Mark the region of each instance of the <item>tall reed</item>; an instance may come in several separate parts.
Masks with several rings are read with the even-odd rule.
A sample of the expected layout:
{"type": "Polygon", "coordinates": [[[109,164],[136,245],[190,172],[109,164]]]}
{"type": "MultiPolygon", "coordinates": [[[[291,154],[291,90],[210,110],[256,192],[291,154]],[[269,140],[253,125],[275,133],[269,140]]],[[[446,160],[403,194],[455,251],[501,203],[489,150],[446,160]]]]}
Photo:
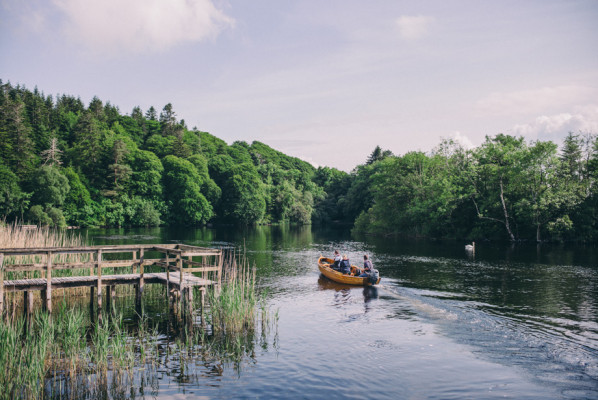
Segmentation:
{"type": "Polygon", "coordinates": [[[10,223],[0,223],[0,248],[20,248],[43,247],[60,247],[83,246],[85,241],[80,234],[72,230],[63,230],[37,226],[35,227],[24,227],[17,221],[10,223]]]}
{"type": "Polygon", "coordinates": [[[223,279],[221,287],[211,288],[207,291],[207,298],[209,306],[209,317],[214,333],[228,334],[243,333],[254,329],[256,321],[256,313],[259,297],[256,292],[256,266],[250,268],[245,256],[238,256],[233,252],[228,252],[225,257],[223,272],[223,279]]]}
{"type": "MultiPolygon", "coordinates": [[[[12,249],[17,248],[41,248],[64,247],[80,247],[86,245],[87,239],[81,237],[80,233],[70,230],[65,230],[36,226],[21,226],[18,221],[11,223],[7,223],[0,221],[0,248],[12,249]]],[[[12,256],[4,258],[3,265],[17,264],[22,263],[42,263],[46,262],[47,255],[35,255],[33,256],[12,256]]],[[[89,254],[62,254],[53,256],[52,260],[54,263],[71,262],[80,262],[89,261],[89,254]]],[[[12,272],[4,279],[20,279],[25,277],[29,278],[41,276],[39,271],[25,273],[21,272],[12,272]]],[[[73,275],[73,270],[59,270],[55,272],[55,276],[69,276],[73,275]]],[[[75,274],[83,271],[76,270],[75,274]]]]}

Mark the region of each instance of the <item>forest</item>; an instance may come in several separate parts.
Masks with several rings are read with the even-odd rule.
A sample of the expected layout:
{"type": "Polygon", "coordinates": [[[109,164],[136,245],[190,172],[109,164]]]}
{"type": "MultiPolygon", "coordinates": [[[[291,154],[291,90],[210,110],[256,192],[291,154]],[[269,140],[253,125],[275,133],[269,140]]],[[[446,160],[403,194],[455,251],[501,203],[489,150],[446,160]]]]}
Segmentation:
{"type": "Polygon", "coordinates": [[[349,173],[328,167],[315,167],[305,161],[284,154],[263,143],[239,141],[229,144],[213,135],[187,126],[168,102],[160,111],[153,107],[145,111],[136,106],[129,114],[121,113],[118,107],[94,97],[88,105],[73,95],[48,95],[0,80],[0,217],[5,220],[60,227],[101,227],[226,224],[337,224],[356,233],[479,240],[595,242],[598,238],[598,136],[591,132],[570,132],[560,145],[547,141],[527,142],[524,138],[500,134],[489,136],[478,148],[466,149],[451,140],[443,140],[430,152],[410,152],[399,156],[376,145],[369,157],[349,173]]]}

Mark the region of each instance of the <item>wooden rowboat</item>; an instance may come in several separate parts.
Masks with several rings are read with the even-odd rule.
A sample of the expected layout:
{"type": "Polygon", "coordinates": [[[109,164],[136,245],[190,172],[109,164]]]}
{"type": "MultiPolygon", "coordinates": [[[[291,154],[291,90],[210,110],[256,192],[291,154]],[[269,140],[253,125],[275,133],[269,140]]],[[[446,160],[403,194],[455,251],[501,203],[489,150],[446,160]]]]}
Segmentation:
{"type": "MultiPolygon", "coordinates": [[[[331,268],[331,266],[334,262],[334,260],[330,258],[324,257],[320,257],[318,261],[318,266],[321,273],[326,277],[336,282],[345,284],[363,286],[371,286],[372,284],[367,277],[362,277],[347,275],[342,274],[342,273],[331,268]]],[[[351,268],[352,274],[359,270],[356,266],[352,265],[351,268]]],[[[381,281],[379,277],[375,284],[377,284],[381,281]]]]}

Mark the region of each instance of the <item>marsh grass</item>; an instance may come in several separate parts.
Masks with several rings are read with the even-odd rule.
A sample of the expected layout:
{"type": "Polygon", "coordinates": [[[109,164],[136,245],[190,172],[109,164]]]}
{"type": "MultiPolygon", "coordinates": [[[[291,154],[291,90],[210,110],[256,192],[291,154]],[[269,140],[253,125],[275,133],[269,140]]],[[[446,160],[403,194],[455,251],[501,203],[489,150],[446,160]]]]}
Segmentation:
{"type": "Polygon", "coordinates": [[[206,296],[209,308],[208,316],[211,323],[212,330],[217,334],[242,334],[254,330],[256,322],[257,308],[260,298],[256,291],[256,266],[250,268],[245,256],[238,256],[233,252],[228,252],[225,256],[222,284],[220,288],[211,287],[207,291],[206,296]]]}
{"type": "MultiPolygon", "coordinates": [[[[82,237],[79,232],[71,230],[64,230],[37,226],[34,228],[25,228],[16,221],[12,223],[0,222],[0,248],[37,248],[60,247],[77,247],[86,245],[87,239],[82,237]]],[[[33,256],[9,256],[4,258],[3,265],[18,264],[39,263],[43,263],[47,262],[47,255],[35,255],[33,256]]],[[[52,256],[52,263],[79,262],[87,262],[90,258],[89,254],[61,254],[52,256]]],[[[21,279],[42,278],[42,271],[28,271],[26,272],[9,272],[5,273],[5,279],[21,279]]],[[[72,270],[59,270],[53,271],[53,276],[57,277],[70,276],[79,276],[88,274],[88,269],[74,269],[72,270]]]]}

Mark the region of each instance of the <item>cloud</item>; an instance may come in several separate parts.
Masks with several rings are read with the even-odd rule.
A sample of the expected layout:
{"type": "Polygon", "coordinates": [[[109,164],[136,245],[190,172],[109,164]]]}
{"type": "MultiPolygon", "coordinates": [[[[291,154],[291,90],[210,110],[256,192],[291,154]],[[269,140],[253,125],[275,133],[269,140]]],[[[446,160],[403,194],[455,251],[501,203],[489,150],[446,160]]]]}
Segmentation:
{"type": "Polygon", "coordinates": [[[404,15],[399,17],[396,22],[398,27],[401,38],[408,40],[412,40],[420,38],[424,36],[428,33],[430,28],[435,21],[434,17],[418,15],[420,16],[408,16],[404,15]]]}
{"type": "Polygon", "coordinates": [[[562,113],[551,115],[543,115],[536,118],[533,122],[515,125],[511,130],[514,135],[521,135],[531,140],[545,140],[560,141],[570,132],[585,132],[598,133],[598,105],[590,105],[576,108],[574,112],[570,113],[562,113]]]}
{"type": "Polygon", "coordinates": [[[501,116],[507,116],[531,114],[537,114],[556,109],[561,109],[565,106],[571,107],[576,104],[583,104],[594,97],[598,94],[595,88],[581,85],[563,85],[559,86],[547,87],[526,90],[507,92],[495,92],[477,101],[476,108],[485,114],[501,116]]]}
{"type": "Polygon", "coordinates": [[[452,136],[452,138],[456,143],[460,144],[463,148],[468,149],[472,149],[475,147],[473,143],[469,138],[458,131],[455,131],[452,136]]]}
{"type": "Polygon", "coordinates": [[[54,0],[54,4],[64,13],[66,20],[64,28],[68,37],[77,42],[83,43],[90,50],[102,53],[126,52],[143,53],[151,53],[160,52],[182,43],[200,41],[217,35],[225,28],[233,25],[234,20],[215,7],[211,0],[54,0]]]}

